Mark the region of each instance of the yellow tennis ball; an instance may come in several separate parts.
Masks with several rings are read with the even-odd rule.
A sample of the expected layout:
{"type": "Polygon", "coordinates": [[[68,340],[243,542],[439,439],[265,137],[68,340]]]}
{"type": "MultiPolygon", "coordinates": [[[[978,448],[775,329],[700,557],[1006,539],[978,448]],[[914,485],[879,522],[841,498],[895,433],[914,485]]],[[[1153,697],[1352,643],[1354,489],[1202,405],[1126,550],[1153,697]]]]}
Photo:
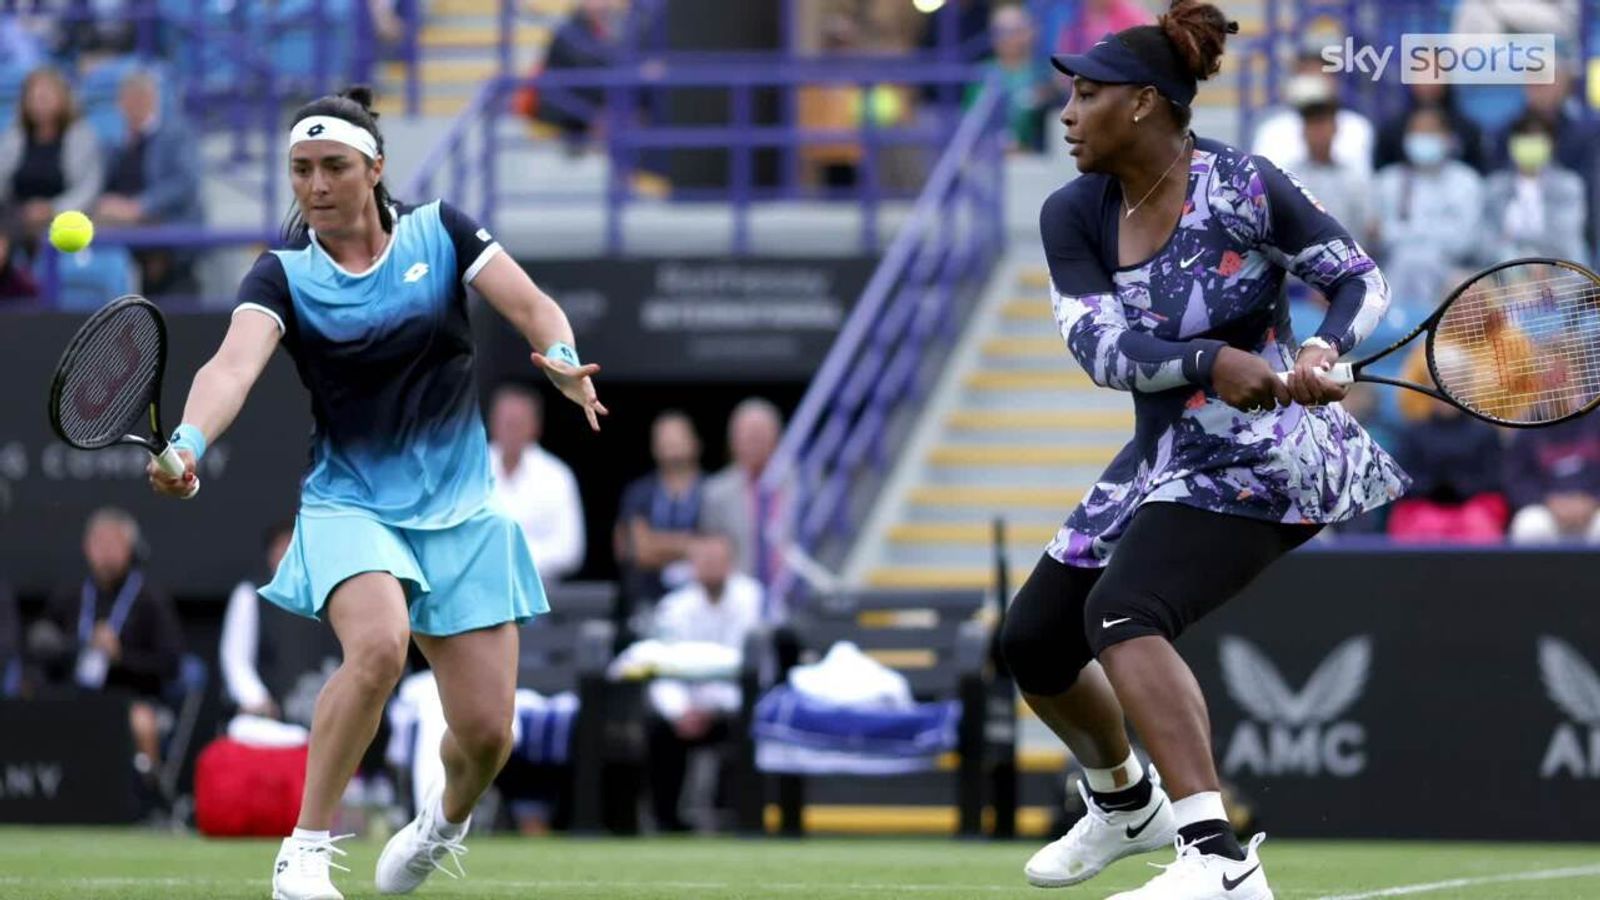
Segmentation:
{"type": "Polygon", "coordinates": [[[52,245],[62,252],[75,253],[87,247],[93,239],[94,229],[92,222],[83,212],[73,210],[60,213],[52,220],[49,233],[49,239],[52,245]]]}

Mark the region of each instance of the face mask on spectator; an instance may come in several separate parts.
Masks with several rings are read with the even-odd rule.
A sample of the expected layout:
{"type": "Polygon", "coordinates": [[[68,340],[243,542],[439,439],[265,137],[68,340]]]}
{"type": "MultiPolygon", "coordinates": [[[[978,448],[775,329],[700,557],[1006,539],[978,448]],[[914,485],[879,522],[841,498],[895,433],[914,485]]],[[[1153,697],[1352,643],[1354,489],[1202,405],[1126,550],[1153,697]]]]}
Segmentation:
{"type": "Polygon", "coordinates": [[[1515,135],[1509,139],[1508,148],[1510,157],[1518,169],[1527,174],[1536,174],[1544,169],[1549,163],[1553,153],[1551,141],[1547,135],[1535,133],[1515,135]]]}
{"type": "Polygon", "coordinates": [[[1444,136],[1433,132],[1416,132],[1405,135],[1404,142],[1405,155],[1412,164],[1420,166],[1434,166],[1445,160],[1449,152],[1449,147],[1444,136]]]}

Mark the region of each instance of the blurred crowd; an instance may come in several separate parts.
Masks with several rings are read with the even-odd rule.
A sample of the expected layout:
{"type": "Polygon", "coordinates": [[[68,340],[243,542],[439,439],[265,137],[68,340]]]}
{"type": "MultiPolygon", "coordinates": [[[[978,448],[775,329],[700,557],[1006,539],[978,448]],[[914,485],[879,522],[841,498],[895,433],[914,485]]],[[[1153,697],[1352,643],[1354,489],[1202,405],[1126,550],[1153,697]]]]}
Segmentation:
{"type": "MultiPolygon", "coordinates": [[[[1391,285],[1392,306],[1365,349],[1377,350],[1406,334],[1430,314],[1454,286],[1482,267],[1513,258],[1537,255],[1590,263],[1595,240],[1594,198],[1600,187],[1599,133],[1574,89],[1574,61],[1562,60],[1551,83],[1524,85],[1518,108],[1499,132],[1486,131],[1463,111],[1463,88],[1421,83],[1408,85],[1405,108],[1377,123],[1342,102],[1338,78],[1326,72],[1319,52],[1307,50],[1284,87],[1285,104],[1267,112],[1253,134],[1251,150],[1289,170],[1376,257],[1391,285]]],[[[1559,540],[1600,541],[1596,512],[1600,489],[1600,422],[1589,416],[1555,428],[1518,432],[1495,428],[1421,395],[1358,385],[1347,404],[1416,479],[1411,494],[1390,508],[1339,530],[1348,533],[1384,533],[1398,540],[1537,543],[1559,540]]],[[[1312,332],[1325,309],[1320,297],[1296,284],[1291,297],[1296,334],[1312,332]]],[[[1383,374],[1431,384],[1421,349],[1379,364],[1383,374]]]]}
{"type": "MultiPolygon", "coordinates": [[[[612,551],[619,569],[619,593],[612,614],[619,650],[637,642],[715,644],[736,655],[757,627],[781,625],[786,616],[765,599],[775,557],[761,552],[760,522],[782,534],[783,494],[773,504],[756,488],[777,447],[783,421],[776,405],[752,397],[736,406],[727,421],[728,465],[716,473],[703,470],[700,438],[689,416],[672,409],[658,414],[650,430],[653,467],[630,483],[614,516],[612,551]]],[[[184,748],[171,745],[187,697],[205,690],[193,671],[209,653],[186,644],[184,624],[169,593],[145,571],[149,553],[136,518],[126,510],[107,506],[89,515],[82,536],[83,566],[27,618],[0,577],[0,697],[47,698],[111,692],[130,699],[130,725],[144,809],[157,819],[169,814],[184,748]]],[[[243,576],[228,598],[215,658],[228,714],[309,726],[316,695],[339,661],[339,647],[328,628],[312,628],[260,598],[258,591],[288,548],[294,522],[286,519],[262,535],[262,569],[243,576]]],[[[496,499],[520,524],[547,588],[553,589],[585,566],[585,507],[571,466],[541,446],[544,396],[521,383],[509,383],[492,392],[487,417],[496,499]]],[[[721,750],[733,733],[729,720],[740,708],[737,684],[713,678],[686,682],[657,678],[648,691],[649,788],[656,827],[668,831],[689,830],[693,824],[680,810],[705,810],[729,799],[687,776],[694,753],[721,750]]],[[[518,767],[503,786],[518,828],[535,834],[549,828],[565,787],[559,779],[518,767]]],[[[406,782],[410,773],[392,771],[379,752],[369,758],[368,783],[406,782]]]]}
{"type": "MultiPolygon", "coordinates": [[[[77,90],[60,68],[46,63],[30,70],[22,79],[13,118],[0,129],[0,304],[37,299],[40,289],[40,252],[53,216],[67,210],[83,210],[101,229],[140,226],[203,226],[199,146],[157,70],[139,66],[120,58],[101,59],[79,76],[80,85],[97,87],[104,96],[95,110],[86,110],[77,90]]],[[[63,305],[96,307],[107,297],[138,291],[154,297],[197,294],[193,255],[179,248],[99,246],[63,261],[63,305]]]]}

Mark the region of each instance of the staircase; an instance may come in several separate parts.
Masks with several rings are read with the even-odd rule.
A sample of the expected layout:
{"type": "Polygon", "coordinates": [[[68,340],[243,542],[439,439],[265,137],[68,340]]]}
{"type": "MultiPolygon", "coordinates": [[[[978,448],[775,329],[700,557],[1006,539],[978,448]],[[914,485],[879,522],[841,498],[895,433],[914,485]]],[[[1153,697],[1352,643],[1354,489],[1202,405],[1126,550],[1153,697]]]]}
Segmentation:
{"type": "MultiPolygon", "coordinates": [[[[499,74],[500,17],[502,0],[431,0],[419,38],[419,61],[421,84],[421,116],[454,117],[462,111],[485,80],[499,74]]],[[[510,0],[520,6],[513,43],[513,74],[525,75],[542,56],[555,30],[566,20],[576,0],[510,0]]],[[[405,113],[407,64],[396,61],[383,64],[379,72],[379,113],[396,117],[405,113]]]]}
{"type": "Polygon", "coordinates": [[[1070,356],[1055,329],[1049,299],[1048,277],[1035,247],[1022,242],[1010,255],[977,312],[909,445],[844,569],[847,582],[885,588],[988,587],[994,584],[993,521],[1004,519],[1012,590],[1018,588],[1065,517],[1132,433],[1132,410],[1128,394],[1095,387],[1070,356]]]}

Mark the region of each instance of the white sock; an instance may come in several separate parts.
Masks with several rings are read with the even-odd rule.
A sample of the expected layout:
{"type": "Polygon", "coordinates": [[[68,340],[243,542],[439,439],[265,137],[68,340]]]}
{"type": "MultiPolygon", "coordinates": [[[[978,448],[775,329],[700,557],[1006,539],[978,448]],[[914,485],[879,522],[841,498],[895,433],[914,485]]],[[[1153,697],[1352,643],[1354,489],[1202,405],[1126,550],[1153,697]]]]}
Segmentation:
{"type": "Polygon", "coordinates": [[[1139,763],[1131,749],[1128,758],[1116,766],[1108,768],[1098,768],[1084,767],[1085,777],[1090,790],[1102,794],[1125,790],[1138,784],[1145,776],[1145,770],[1139,763]],[[1121,784],[1117,783],[1117,773],[1125,773],[1126,782],[1121,784]]]}
{"type": "Polygon", "coordinates": [[[1178,829],[1200,822],[1216,820],[1227,822],[1228,818],[1222,799],[1221,793],[1217,791],[1197,793],[1173,802],[1172,807],[1178,829]]]}
{"type": "Polygon", "coordinates": [[[296,827],[292,833],[292,838],[296,840],[312,842],[330,840],[330,830],[313,830],[296,827]]]}
{"type": "Polygon", "coordinates": [[[435,811],[433,819],[433,830],[436,835],[442,838],[451,839],[461,836],[466,831],[466,822],[454,823],[449,821],[443,809],[443,796],[441,792],[435,811]]]}

